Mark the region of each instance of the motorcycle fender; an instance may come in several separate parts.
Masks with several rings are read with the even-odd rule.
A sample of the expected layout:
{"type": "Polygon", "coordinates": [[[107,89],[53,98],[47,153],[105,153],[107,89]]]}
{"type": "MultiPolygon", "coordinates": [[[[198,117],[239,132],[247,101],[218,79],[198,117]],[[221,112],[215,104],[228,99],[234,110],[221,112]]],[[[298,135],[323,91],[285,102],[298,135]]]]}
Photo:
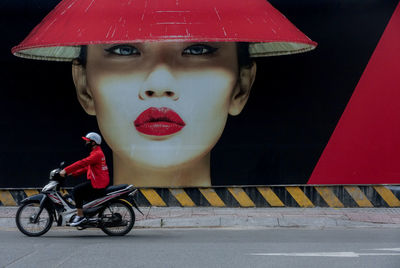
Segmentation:
{"type": "Polygon", "coordinates": [[[130,205],[130,206],[135,208],[143,215],[144,215],[141,210],[140,210],[138,206],[133,198],[130,198],[130,201],[129,201],[125,199],[120,199],[120,200],[125,202],[130,205]]]}
{"type": "Polygon", "coordinates": [[[28,197],[24,199],[19,203],[24,204],[31,201],[37,201],[37,202],[42,204],[45,200],[47,198],[45,194],[35,194],[37,195],[33,195],[28,197]]]}
{"type": "Polygon", "coordinates": [[[125,199],[120,199],[118,200],[126,203],[130,206],[133,207],[133,205],[131,204],[132,203],[125,199]]]}

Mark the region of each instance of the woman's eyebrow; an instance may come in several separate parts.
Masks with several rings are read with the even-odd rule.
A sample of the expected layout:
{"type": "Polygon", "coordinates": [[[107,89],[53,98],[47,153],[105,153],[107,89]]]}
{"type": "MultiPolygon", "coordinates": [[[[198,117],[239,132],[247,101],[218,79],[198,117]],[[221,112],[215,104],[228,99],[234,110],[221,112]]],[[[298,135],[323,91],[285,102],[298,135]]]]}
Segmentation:
{"type": "Polygon", "coordinates": [[[134,46],[138,44],[139,43],[115,43],[111,44],[99,44],[103,47],[107,47],[120,46],[126,45],[129,46],[134,46]]]}

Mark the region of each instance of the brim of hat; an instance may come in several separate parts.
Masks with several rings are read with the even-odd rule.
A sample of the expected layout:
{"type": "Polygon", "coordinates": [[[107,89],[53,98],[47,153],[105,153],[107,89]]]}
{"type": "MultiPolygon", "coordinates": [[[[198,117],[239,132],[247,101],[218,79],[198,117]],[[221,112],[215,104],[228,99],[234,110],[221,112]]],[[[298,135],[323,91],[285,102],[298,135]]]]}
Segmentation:
{"type": "MultiPolygon", "coordinates": [[[[30,48],[14,47],[12,53],[16,56],[23,58],[40,60],[57,61],[71,61],[79,57],[81,46],[89,44],[80,44],[82,45],[64,46],[55,46],[30,48]]],[[[249,42],[249,51],[250,57],[265,57],[272,56],[287,55],[305,52],[312,50],[318,45],[314,42],[307,43],[285,42],[249,42]]],[[[136,43],[136,41],[122,41],[119,43],[136,43]]],[[[198,42],[217,42],[208,40],[206,41],[195,41],[198,42]]],[[[190,40],[183,40],[186,42],[194,41],[190,40]]],[[[105,41],[101,44],[107,44],[105,41]]],[[[175,40],[167,40],[170,41],[177,41],[175,40]]]]}
{"type": "Polygon", "coordinates": [[[91,140],[85,137],[82,137],[82,139],[86,141],[90,141],[91,140]]]}
{"type": "MultiPolygon", "coordinates": [[[[80,50],[82,45],[87,45],[86,43],[81,45],[67,46],[55,46],[43,47],[29,48],[15,47],[13,50],[13,54],[18,57],[30,59],[54,61],[71,61],[79,57],[80,50]]],[[[286,55],[306,52],[314,49],[318,45],[314,42],[310,42],[309,44],[292,42],[255,42],[253,43],[249,42],[249,49],[250,57],[264,57],[286,55]]],[[[131,42],[133,43],[136,41],[121,41],[121,43],[127,43],[131,42]]],[[[199,42],[213,42],[208,40],[206,41],[196,41],[199,42]]],[[[190,40],[183,40],[189,43],[190,40]]],[[[103,44],[108,44],[104,42],[103,44]]]]}

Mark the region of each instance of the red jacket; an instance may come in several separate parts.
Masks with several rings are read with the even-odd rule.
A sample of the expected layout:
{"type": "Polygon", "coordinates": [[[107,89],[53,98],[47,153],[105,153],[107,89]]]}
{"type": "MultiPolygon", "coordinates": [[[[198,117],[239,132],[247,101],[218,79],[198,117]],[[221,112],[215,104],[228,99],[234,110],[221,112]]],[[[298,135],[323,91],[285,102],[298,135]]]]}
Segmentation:
{"type": "Polygon", "coordinates": [[[97,146],[91,151],[89,156],[72,164],[65,168],[65,170],[68,175],[77,176],[82,174],[87,173],[87,178],[90,180],[93,187],[99,189],[107,187],[110,181],[109,176],[108,168],[105,161],[105,157],[103,152],[100,147],[101,146],[97,146]]]}

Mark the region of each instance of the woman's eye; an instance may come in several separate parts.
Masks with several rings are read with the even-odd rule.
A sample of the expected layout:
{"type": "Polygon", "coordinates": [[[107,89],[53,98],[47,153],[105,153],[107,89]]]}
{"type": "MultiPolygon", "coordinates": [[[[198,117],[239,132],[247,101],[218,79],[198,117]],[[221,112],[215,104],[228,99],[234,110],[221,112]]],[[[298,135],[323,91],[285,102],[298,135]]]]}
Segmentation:
{"type": "Polygon", "coordinates": [[[188,47],[183,50],[182,55],[202,55],[211,54],[215,52],[219,48],[212,47],[208,45],[200,44],[192,45],[188,47]]]}
{"type": "Polygon", "coordinates": [[[141,55],[140,54],[139,50],[135,47],[130,45],[118,45],[116,46],[115,46],[105,49],[108,53],[122,56],[139,55],[141,55]]]}

